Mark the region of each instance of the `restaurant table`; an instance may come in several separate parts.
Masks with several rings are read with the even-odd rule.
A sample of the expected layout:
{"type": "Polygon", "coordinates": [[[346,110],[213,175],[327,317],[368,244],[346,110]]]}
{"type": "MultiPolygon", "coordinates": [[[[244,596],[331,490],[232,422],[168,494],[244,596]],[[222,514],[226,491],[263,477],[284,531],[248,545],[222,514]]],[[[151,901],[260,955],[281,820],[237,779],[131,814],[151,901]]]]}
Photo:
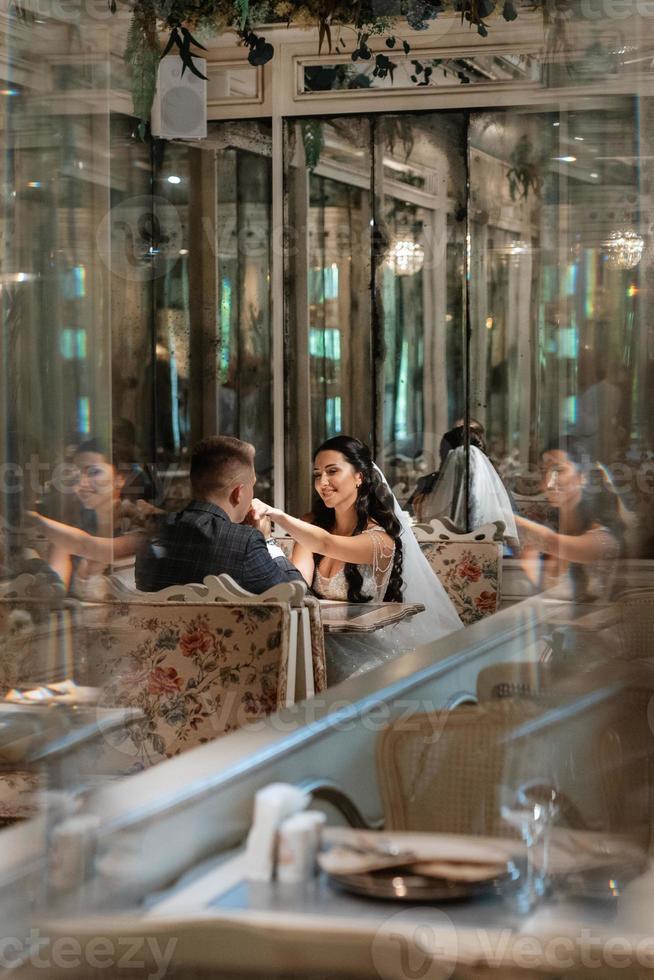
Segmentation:
{"type": "Polygon", "coordinates": [[[78,789],[86,777],[92,776],[97,749],[101,748],[107,736],[144,719],[143,711],[130,708],[107,708],[91,705],[6,703],[0,703],[0,774],[17,769],[36,770],[47,773],[47,782],[50,789],[78,789]]]}
{"type": "MultiPolygon", "coordinates": [[[[543,901],[530,915],[520,915],[509,894],[452,902],[409,902],[370,899],[350,895],[331,885],[324,874],[301,885],[247,881],[244,853],[240,851],[183,883],[155,904],[132,927],[142,935],[176,935],[175,963],[213,969],[216,975],[275,975],[347,977],[373,976],[388,980],[406,980],[406,976],[474,978],[491,974],[504,980],[509,977],[561,976],[591,966],[600,977],[630,976],[654,975],[654,941],[649,914],[654,896],[654,872],[646,860],[643,873],[627,884],[618,900],[570,899],[565,896],[543,901]]],[[[521,848],[520,841],[492,840],[510,855],[521,848]]],[[[573,840],[598,840],[604,835],[575,832],[573,840]]],[[[102,934],[107,936],[107,922],[99,919],[102,934]]],[[[490,842],[491,838],[474,838],[475,842],[490,842]]]]}
{"type": "Polygon", "coordinates": [[[320,599],[320,606],[323,629],[327,633],[370,633],[398,623],[424,611],[425,607],[419,603],[379,602],[381,603],[353,603],[320,599]]]}

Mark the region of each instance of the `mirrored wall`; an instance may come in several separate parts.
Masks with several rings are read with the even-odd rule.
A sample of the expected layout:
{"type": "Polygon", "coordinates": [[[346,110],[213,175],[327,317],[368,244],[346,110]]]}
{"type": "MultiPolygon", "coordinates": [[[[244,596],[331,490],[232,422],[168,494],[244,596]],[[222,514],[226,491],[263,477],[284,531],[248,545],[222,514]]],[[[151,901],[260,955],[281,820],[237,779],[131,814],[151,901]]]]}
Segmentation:
{"type": "Polygon", "coordinates": [[[643,531],[640,547],[647,549],[652,536],[651,477],[652,417],[648,402],[654,359],[647,300],[652,259],[649,209],[650,161],[642,146],[649,101],[613,97],[590,109],[551,112],[537,109],[426,113],[297,120],[286,124],[286,215],[295,240],[306,245],[287,256],[288,446],[287,503],[295,514],[309,509],[309,471],[311,450],[336,432],[352,432],[372,445],[400,499],[406,503],[425,476],[439,470],[442,435],[467,416],[482,432],[485,447],[519,510],[522,496],[539,498],[547,511],[541,474],[542,452],[566,439],[592,468],[598,462],[643,531]]]}
{"type": "Polygon", "coordinates": [[[114,277],[117,306],[125,312],[113,320],[113,365],[114,419],[130,422],[148,464],[156,469],[157,498],[165,507],[172,507],[188,498],[188,457],[194,442],[218,431],[253,443],[257,449],[258,495],[272,500],[273,487],[272,456],[273,448],[271,342],[271,126],[265,122],[212,124],[208,139],[196,146],[160,140],[150,146],[132,143],[126,155],[148,157],[132,163],[152,190],[120,203],[120,211],[130,211],[125,220],[113,220],[115,257],[129,255],[133,240],[138,253],[135,268],[127,262],[128,275],[114,277]]]}
{"type": "MultiPolygon", "coordinates": [[[[311,453],[326,437],[347,431],[369,443],[404,506],[440,471],[442,435],[465,418],[478,422],[490,457],[520,511],[545,513],[541,453],[565,436],[588,461],[602,463],[637,525],[636,551],[652,547],[653,422],[648,400],[654,374],[654,343],[650,315],[652,251],[650,99],[598,95],[590,108],[385,113],[286,119],[279,156],[274,165],[271,120],[211,123],[207,140],[195,144],[142,140],[132,119],[116,110],[103,130],[99,115],[81,112],[80,77],[54,58],[49,70],[58,95],[79,110],[46,117],[38,96],[18,79],[7,86],[2,100],[4,132],[3,389],[2,457],[9,469],[2,506],[5,522],[20,529],[22,511],[37,504],[49,515],[75,520],[75,466],[67,483],[58,467],[74,463],[75,447],[93,438],[107,457],[114,446],[138,495],[171,510],[188,498],[188,456],[194,441],[216,432],[238,436],[256,445],[259,496],[274,500],[274,419],[284,415],[284,491],[287,510],[300,515],[311,509],[311,453]],[[273,165],[284,168],[283,238],[273,228],[273,165]],[[273,329],[283,332],[284,367],[273,376],[273,329]],[[279,309],[273,311],[272,286],[276,261],[284,266],[279,309]],[[273,255],[273,241],[284,241],[280,255],[273,255]]],[[[84,97],[121,93],[124,80],[118,66],[114,73],[88,72],[84,97]]]]}

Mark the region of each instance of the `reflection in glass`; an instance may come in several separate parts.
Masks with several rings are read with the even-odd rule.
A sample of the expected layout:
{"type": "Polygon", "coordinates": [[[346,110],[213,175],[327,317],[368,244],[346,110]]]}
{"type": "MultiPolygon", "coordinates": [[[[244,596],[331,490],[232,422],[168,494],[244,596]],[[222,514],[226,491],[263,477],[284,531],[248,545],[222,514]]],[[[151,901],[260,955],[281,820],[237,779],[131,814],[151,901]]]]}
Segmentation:
{"type": "Polygon", "coordinates": [[[403,501],[414,491],[418,478],[437,469],[440,439],[456,419],[463,396],[462,326],[463,268],[461,205],[466,197],[461,162],[465,147],[462,116],[408,115],[382,117],[375,128],[381,163],[376,185],[379,225],[384,246],[383,260],[377,267],[377,314],[383,334],[383,424],[381,436],[385,472],[403,501]]]}
{"type": "Polygon", "coordinates": [[[289,399],[291,432],[288,479],[290,509],[300,513],[309,508],[309,486],[298,490],[297,473],[308,472],[312,448],[336,432],[353,433],[372,445],[390,480],[403,500],[411,493],[418,477],[437,468],[437,452],[440,438],[462,411],[463,398],[463,309],[464,171],[460,164],[465,147],[461,116],[393,116],[298,122],[287,128],[286,157],[288,185],[287,220],[295,242],[309,241],[305,260],[301,247],[287,254],[289,399]],[[368,292],[371,252],[375,258],[375,293],[368,292]],[[374,162],[368,150],[371,136],[375,146],[374,162]],[[316,143],[321,148],[317,160],[313,159],[316,143]],[[311,430],[302,420],[311,417],[311,430]]]}
{"type": "Polygon", "coordinates": [[[216,366],[219,392],[218,427],[221,434],[233,435],[255,445],[257,449],[256,465],[258,477],[257,494],[267,500],[272,500],[273,433],[272,408],[270,273],[272,235],[270,158],[252,150],[227,147],[217,156],[217,184],[219,221],[217,267],[218,283],[219,362],[216,366]]]}
{"type": "Polygon", "coordinates": [[[492,452],[500,466],[528,472],[543,448],[562,433],[574,437],[589,456],[609,466],[625,456],[632,436],[645,436],[645,418],[636,400],[635,345],[637,330],[640,259],[645,241],[637,230],[637,172],[630,159],[613,157],[609,145],[634,145],[636,119],[625,103],[624,110],[577,112],[561,117],[527,111],[504,119],[498,113],[474,115],[471,127],[473,363],[473,413],[485,423],[492,452]]]}
{"type": "MultiPolygon", "coordinates": [[[[109,184],[106,170],[110,156],[107,131],[98,129],[97,119],[74,103],[78,111],[58,115],[56,98],[74,83],[81,66],[61,64],[46,93],[53,98],[47,107],[40,97],[44,76],[35,68],[41,55],[38,38],[33,49],[23,50],[23,35],[12,38],[11,57],[25,58],[24,66],[34,64],[35,84],[28,90],[6,79],[0,99],[2,202],[2,244],[0,294],[1,325],[0,350],[0,457],[15,475],[3,488],[0,515],[14,531],[23,526],[22,511],[49,495],[57,516],[65,515],[67,498],[63,493],[49,494],[58,469],[70,456],[71,446],[92,434],[107,436],[110,424],[109,311],[107,284],[109,248],[100,248],[98,232],[110,207],[109,184]]],[[[0,543],[0,565],[21,560],[23,538],[0,543]]],[[[107,87],[108,67],[101,72],[87,72],[85,86],[100,100],[107,87]]],[[[70,53],[63,36],[47,50],[65,57],[70,53]]]]}
{"type": "Polygon", "coordinates": [[[560,533],[548,542],[545,531],[523,523],[520,530],[526,568],[531,551],[539,561],[529,572],[537,588],[560,586],[580,601],[614,596],[620,585],[612,560],[643,553],[652,534],[651,505],[639,470],[651,449],[651,411],[647,409],[642,380],[651,375],[652,358],[642,340],[647,333],[642,295],[648,264],[638,187],[648,166],[637,156],[638,116],[631,101],[616,101],[589,111],[576,110],[556,115],[530,110],[512,114],[474,113],[471,117],[471,413],[485,425],[490,452],[506,482],[515,490],[517,510],[560,533]],[[559,462],[562,474],[551,475],[552,457],[559,462]],[[577,535],[578,548],[575,552],[569,538],[577,535]]]}
{"type": "Polygon", "coordinates": [[[327,91],[360,93],[372,89],[379,90],[404,88],[415,91],[416,85],[432,88],[448,88],[477,85],[509,86],[519,84],[523,92],[526,85],[540,81],[542,68],[540,59],[531,54],[505,52],[501,54],[471,54],[459,58],[426,56],[421,52],[418,61],[397,51],[387,50],[386,54],[392,66],[388,71],[378,71],[375,59],[353,61],[349,59],[328,64],[303,64],[301,95],[327,91]]]}
{"type": "Polygon", "coordinates": [[[289,387],[287,391],[290,433],[288,444],[288,506],[294,514],[309,511],[311,451],[325,439],[342,431],[372,443],[374,390],[371,381],[370,230],[371,223],[369,122],[360,118],[289,124],[286,130],[286,222],[289,238],[297,246],[289,250],[286,259],[289,387]],[[316,144],[322,148],[317,160],[312,159],[316,144]]]}
{"type": "Polygon", "coordinates": [[[125,143],[121,160],[124,176],[114,201],[125,213],[113,226],[114,279],[113,364],[114,418],[129,420],[136,428],[139,450],[150,465],[156,464],[161,478],[160,503],[174,508],[188,496],[188,454],[197,440],[216,433],[233,435],[256,445],[259,497],[269,500],[272,494],[272,403],[270,286],[271,210],[270,125],[264,122],[211,125],[209,139],[197,147],[159,140],[154,160],[154,194],[143,198],[152,173],[141,144],[125,143]],[[127,243],[125,226],[132,237],[127,243]]]}

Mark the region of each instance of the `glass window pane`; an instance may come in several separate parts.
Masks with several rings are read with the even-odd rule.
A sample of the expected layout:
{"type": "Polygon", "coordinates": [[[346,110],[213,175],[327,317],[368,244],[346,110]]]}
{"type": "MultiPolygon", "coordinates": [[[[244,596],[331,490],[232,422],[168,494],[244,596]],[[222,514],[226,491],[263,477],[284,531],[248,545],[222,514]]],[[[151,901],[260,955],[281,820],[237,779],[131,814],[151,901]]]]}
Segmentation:
{"type": "Polygon", "coordinates": [[[358,118],[335,120],[314,119],[289,122],[285,130],[286,208],[285,222],[290,246],[286,259],[288,391],[287,505],[292,513],[303,514],[310,509],[311,491],[310,468],[312,451],[326,439],[343,431],[372,443],[375,392],[371,380],[371,304],[370,289],[371,211],[370,121],[358,118]]]}
{"type": "Polygon", "coordinates": [[[462,414],[464,391],[463,329],[465,212],[465,119],[461,114],[383,115],[376,122],[377,167],[375,172],[380,248],[376,277],[377,314],[380,340],[383,401],[380,446],[384,470],[400,500],[405,501],[415,489],[418,479],[440,469],[439,448],[442,436],[462,414]]]}
{"type": "MultiPolygon", "coordinates": [[[[639,463],[650,446],[651,421],[642,382],[651,374],[644,299],[648,262],[641,190],[646,164],[640,156],[639,112],[631,99],[610,99],[588,111],[477,113],[471,117],[471,413],[484,424],[491,456],[507,484],[514,490],[517,510],[546,521],[563,535],[603,532],[608,557],[625,556],[641,549],[651,531],[650,507],[640,490],[639,463]],[[632,528],[641,523],[644,540],[636,543],[632,528]],[[566,490],[568,478],[578,481],[566,490]]],[[[580,599],[611,595],[611,578],[600,560],[596,568],[588,556],[555,569],[555,558],[546,552],[535,575],[537,588],[559,583],[580,599]]],[[[528,546],[530,530],[524,526],[524,544],[528,546]]]]}
{"type": "MultiPolygon", "coordinates": [[[[134,232],[137,264],[143,269],[139,277],[129,275],[115,302],[119,314],[114,322],[114,422],[126,418],[136,426],[138,444],[158,470],[160,500],[172,508],[188,498],[188,458],[195,441],[214,434],[230,434],[252,443],[257,450],[258,496],[271,501],[273,489],[272,457],[273,439],[270,276],[271,272],[271,177],[270,122],[211,123],[208,138],[199,147],[158,140],[154,164],[154,195],[144,198],[132,195],[128,225],[134,232]],[[153,419],[150,429],[142,419],[153,419]]],[[[132,186],[150,177],[150,164],[138,159],[138,147],[130,147],[132,186]]],[[[113,241],[114,253],[123,239],[113,241]]]]}

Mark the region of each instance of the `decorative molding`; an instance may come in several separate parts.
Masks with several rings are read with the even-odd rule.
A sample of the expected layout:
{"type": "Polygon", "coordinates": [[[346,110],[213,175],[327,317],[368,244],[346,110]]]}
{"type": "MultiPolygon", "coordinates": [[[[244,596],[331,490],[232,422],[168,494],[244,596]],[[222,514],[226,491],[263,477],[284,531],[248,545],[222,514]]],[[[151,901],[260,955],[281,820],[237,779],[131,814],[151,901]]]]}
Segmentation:
{"type": "Polygon", "coordinates": [[[502,520],[483,525],[469,533],[459,533],[450,522],[446,522],[433,518],[428,524],[417,524],[412,528],[416,538],[420,543],[428,543],[450,541],[458,543],[471,542],[500,542],[504,541],[505,524],[502,520]]]}
{"type": "Polygon", "coordinates": [[[190,584],[178,586],[172,586],[156,592],[149,592],[141,591],[128,585],[116,575],[111,575],[108,580],[110,598],[124,602],[153,602],[157,603],[176,602],[196,602],[205,600],[207,592],[206,588],[200,584],[190,584]]]}
{"type": "Polygon", "coordinates": [[[241,74],[247,72],[255,79],[255,91],[252,96],[228,95],[218,98],[208,97],[207,102],[208,109],[221,106],[238,105],[261,105],[264,101],[264,82],[263,70],[261,66],[251,66],[244,58],[227,60],[207,61],[208,87],[209,92],[212,82],[221,72],[226,75],[228,82],[231,71],[241,74]]]}
{"type": "MultiPolygon", "coordinates": [[[[525,92],[543,89],[542,79],[515,78],[495,79],[464,85],[459,81],[418,87],[407,79],[405,83],[396,81],[367,88],[340,89],[313,92],[304,90],[304,71],[306,67],[313,67],[352,64],[350,54],[299,54],[293,56],[293,100],[298,101],[322,101],[326,98],[344,100],[368,100],[372,97],[387,96],[392,98],[403,97],[408,93],[450,94],[473,88],[493,93],[507,89],[525,92]]],[[[535,42],[530,45],[523,42],[512,40],[508,42],[492,44],[484,43],[483,47],[478,44],[471,45],[469,39],[467,45],[460,46],[451,42],[446,46],[437,44],[418,46],[412,46],[410,56],[406,56],[408,61],[415,59],[428,62],[434,58],[443,62],[455,60],[522,55],[531,56],[539,60],[542,56],[542,43],[535,42]]]]}
{"type": "MultiPolygon", "coordinates": [[[[447,196],[443,193],[439,193],[438,188],[433,192],[413,187],[400,181],[389,178],[385,178],[384,182],[385,194],[418,206],[430,211],[442,209],[447,207],[447,196]]],[[[370,175],[356,172],[346,163],[329,159],[320,161],[314,169],[314,174],[321,177],[325,177],[370,191],[370,175]]],[[[412,172],[423,177],[426,186],[436,183],[435,178],[436,172],[434,168],[428,169],[423,166],[412,164],[411,168],[412,172]]]]}
{"type": "Polygon", "coordinates": [[[292,608],[303,607],[308,586],[303,582],[293,582],[281,583],[260,594],[254,594],[244,589],[227,574],[217,576],[211,575],[205,577],[203,584],[194,583],[176,586],[171,586],[156,592],[144,592],[127,585],[117,576],[109,576],[109,590],[113,599],[125,602],[157,603],[178,602],[202,603],[233,602],[256,604],[270,602],[288,603],[292,608]]]}
{"type": "Polygon", "coordinates": [[[204,584],[207,590],[205,601],[214,602],[239,600],[253,603],[278,602],[289,603],[290,607],[297,608],[303,606],[306,595],[307,587],[305,583],[296,581],[281,583],[258,595],[249,592],[236,583],[229,575],[224,574],[219,576],[207,576],[204,580],[204,584]]]}

